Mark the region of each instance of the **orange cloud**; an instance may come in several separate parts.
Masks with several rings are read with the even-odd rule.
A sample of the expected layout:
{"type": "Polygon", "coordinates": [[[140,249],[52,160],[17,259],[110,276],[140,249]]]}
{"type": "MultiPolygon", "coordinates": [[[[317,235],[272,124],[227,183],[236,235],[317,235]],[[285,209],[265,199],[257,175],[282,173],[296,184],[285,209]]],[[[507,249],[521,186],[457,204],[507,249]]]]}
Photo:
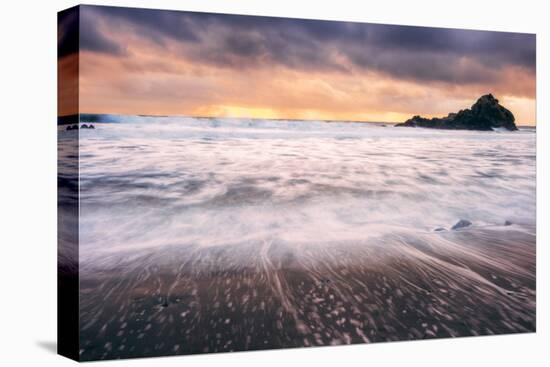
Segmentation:
{"type": "Polygon", "coordinates": [[[232,17],[230,22],[206,17],[199,22],[187,13],[167,12],[157,19],[153,15],[144,23],[133,22],[131,10],[118,9],[115,18],[93,13],[94,39],[90,44],[80,46],[80,111],[94,113],[177,115],[399,122],[417,114],[429,117],[439,116],[468,107],[482,94],[493,93],[515,114],[519,124],[535,124],[535,77],[529,56],[530,49],[507,53],[505,46],[495,58],[478,44],[494,36],[505,42],[507,36],[501,33],[452,30],[427,30],[448,35],[449,40],[464,38],[457,46],[456,53],[445,44],[425,45],[426,31],[388,26],[377,29],[381,40],[364,49],[356,47],[367,40],[361,38],[354,44],[346,38],[324,31],[323,27],[347,32],[350,39],[363,37],[358,27],[368,26],[339,27],[348,23],[319,23],[309,29],[306,23],[289,21],[287,36],[296,36],[281,39],[279,33],[287,30],[273,27],[283,20],[254,18],[249,24],[232,17]],[[162,25],[162,21],[172,21],[190,32],[172,35],[172,28],[162,25]],[[415,35],[402,41],[400,32],[411,32],[415,35]],[[388,43],[394,48],[382,49],[388,43]],[[508,61],[499,62],[499,57],[508,61]]]}
{"type": "Polygon", "coordinates": [[[445,83],[421,83],[396,79],[384,74],[371,72],[356,72],[352,73],[295,71],[279,67],[255,69],[236,74],[234,70],[194,64],[182,59],[159,61],[146,55],[135,56],[122,62],[119,58],[83,51],[81,58],[80,91],[82,112],[133,114],[153,114],[270,118],[377,121],[391,122],[401,121],[415,114],[438,116],[470,106],[478,96],[491,91],[501,98],[502,102],[508,102],[519,123],[528,124],[535,122],[535,103],[528,76],[520,70],[507,70],[500,84],[456,86],[445,83]],[[527,85],[518,96],[506,94],[509,82],[527,85]]]}
{"type": "Polygon", "coordinates": [[[57,99],[58,103],[58,116],[77,114],[79,111],[79,59],[78,54],[73,54],[62,58],[58,62],[58,91],[57,89],[58,97],[57,99]]]}

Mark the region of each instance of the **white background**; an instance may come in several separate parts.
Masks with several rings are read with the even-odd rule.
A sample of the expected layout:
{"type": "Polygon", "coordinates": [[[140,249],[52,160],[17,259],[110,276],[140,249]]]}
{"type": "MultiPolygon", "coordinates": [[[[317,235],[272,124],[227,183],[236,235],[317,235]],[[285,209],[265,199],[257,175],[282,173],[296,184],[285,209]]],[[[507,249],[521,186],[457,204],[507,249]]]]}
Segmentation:
{"type": "MultiPolygon", "coordinates": [[[[46,1],[34,2],[12,0],[1,2],[0,9],[0,139],[0,273],[0,366],[62,366],[74,363],[55,354],[56,332],[56,11],[78,4],[72,1],[46,1]]],[[[110,0],[99,4],[312,18],[526,32],[537,33],[537,58],[538,218],[538,235],[537,334],[468,338],[366,345],[160,358],[109,362],[103,365],[131,366],[197,366],[318,365],[325,366],[366,365],[479,366],[550,366],[549,312],[548,283],[550,264],[548,246],[549,185],[548,172],[549,133],[549,118],[545,103],[548,97],[550,19],[544,1],[494,1],[486,0],[422,1],[309,1],[287,0],[242,1],[238,0],[122,1],[110,0]]]]}

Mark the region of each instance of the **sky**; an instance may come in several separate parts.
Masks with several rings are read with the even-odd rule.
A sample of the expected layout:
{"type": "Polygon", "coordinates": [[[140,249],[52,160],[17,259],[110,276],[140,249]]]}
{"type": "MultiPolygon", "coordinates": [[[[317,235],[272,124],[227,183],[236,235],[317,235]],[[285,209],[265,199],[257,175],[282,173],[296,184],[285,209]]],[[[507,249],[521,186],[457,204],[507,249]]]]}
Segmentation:
{"type": "Polygon", "coordinates": [[[66,12],[59,17],[58,54],[59,79],[71,80],[60,93],[59,114],[64,115],[74,113],[100,113],[335,120],[401,122],[415,115],[430,117],[441,116],[469,107],[483,94],[492,93],[516,116],[516,122],[522,125],[535,125],[536,63],[536,42],[534,34],[467,30],[267,17],[110,7],[80,6],[80,12],[66,12]],[[79,94],[79,101],[67,97],[76,89],[79,94]]]}

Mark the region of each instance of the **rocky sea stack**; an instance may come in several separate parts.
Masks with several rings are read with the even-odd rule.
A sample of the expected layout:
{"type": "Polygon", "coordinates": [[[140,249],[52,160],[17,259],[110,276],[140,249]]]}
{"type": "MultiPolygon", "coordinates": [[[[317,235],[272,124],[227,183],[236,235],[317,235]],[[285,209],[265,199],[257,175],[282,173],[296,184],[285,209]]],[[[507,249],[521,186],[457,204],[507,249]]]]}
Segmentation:
{"type": "Polygon", "coordinates": [[[511,131],[518,130],[515,124],[515,117],[509,110],[499,104],[499,101],[491,94],[481,96],[471,108],[462,110],[456,113],[449,113],[447,117],[427,119],[417,115],[406,121],[395,125],[397,127],[403,126],[406,127],[421,127],[441,129],[474,130],[490,131],[496,128],[504,128],[511,131]]]}

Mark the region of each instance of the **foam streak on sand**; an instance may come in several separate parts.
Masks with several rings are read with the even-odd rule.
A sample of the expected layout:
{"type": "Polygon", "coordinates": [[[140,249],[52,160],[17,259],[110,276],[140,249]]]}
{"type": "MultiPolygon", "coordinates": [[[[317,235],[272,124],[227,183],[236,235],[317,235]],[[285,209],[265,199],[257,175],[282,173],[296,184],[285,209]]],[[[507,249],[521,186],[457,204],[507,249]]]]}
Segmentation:
{"type": "Polygon", "coordinates": [[[81,207],[80,240],[82,359],[91,359],[305,346],[534,331],[535,325],[535,131],[505,132],[441,131],[418,129],[402,129],[355,123],[126,117],[113,124],[96,123],[94,131],[80,131],[80,183],[81,207]],[[457,230],[449,229],[462,217],[473,225],[457,230]]]}

